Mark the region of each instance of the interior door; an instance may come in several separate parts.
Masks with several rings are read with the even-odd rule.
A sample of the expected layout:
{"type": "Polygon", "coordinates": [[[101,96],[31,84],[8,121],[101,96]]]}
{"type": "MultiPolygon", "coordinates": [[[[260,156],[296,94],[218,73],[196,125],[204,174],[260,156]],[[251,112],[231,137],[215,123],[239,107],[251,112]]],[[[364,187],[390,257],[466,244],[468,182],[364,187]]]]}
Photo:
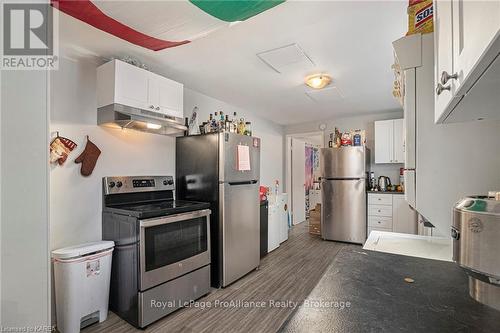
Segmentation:
{"type": "Polygon", "coordinates": [[[222,286],[226,286],[249,272],[260,265],[260,215],[259,192],[259,184],[234,184],[226,183],[220,185],[222,220],[222,256],[223,260],[222,281],[222,286]]]}
{"type": "Polygon", "coordinates": [[[305,142],[298,139],[292,138],[291,142],[292,178],[292,221],[294,225],[302,222],[306,220],[305,197],[305,142]]]}

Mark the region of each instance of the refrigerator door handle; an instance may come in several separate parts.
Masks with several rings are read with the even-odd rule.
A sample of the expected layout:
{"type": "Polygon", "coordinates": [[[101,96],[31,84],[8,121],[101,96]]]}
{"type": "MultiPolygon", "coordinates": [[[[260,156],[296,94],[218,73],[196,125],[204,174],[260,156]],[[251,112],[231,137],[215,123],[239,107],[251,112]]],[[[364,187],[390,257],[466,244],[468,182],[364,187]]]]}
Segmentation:
{"type": "Polygon", "coordinates": [[[259,181],[257,180],[251,180],[249,181],[244,181],[232,182],[228,182],[229,185],[233,186],[244,185],[248,185],[255,184],[259,181]]]}

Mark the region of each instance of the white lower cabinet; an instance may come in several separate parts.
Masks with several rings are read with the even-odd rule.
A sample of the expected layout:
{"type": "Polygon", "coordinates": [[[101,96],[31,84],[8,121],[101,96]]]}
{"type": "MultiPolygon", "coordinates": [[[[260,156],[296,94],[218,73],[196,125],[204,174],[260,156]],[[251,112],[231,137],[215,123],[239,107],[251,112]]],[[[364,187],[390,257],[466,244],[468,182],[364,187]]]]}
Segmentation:
{"type": "Polygon", "coordinates": [[[404,195],[387,193],[368,193],[368,216],[367,235],[369,235],[371,231],[382,231],[403,233],[416,234],[417,230],[417,217],[416,212],[411,209],[404,199],[404,195]]]}

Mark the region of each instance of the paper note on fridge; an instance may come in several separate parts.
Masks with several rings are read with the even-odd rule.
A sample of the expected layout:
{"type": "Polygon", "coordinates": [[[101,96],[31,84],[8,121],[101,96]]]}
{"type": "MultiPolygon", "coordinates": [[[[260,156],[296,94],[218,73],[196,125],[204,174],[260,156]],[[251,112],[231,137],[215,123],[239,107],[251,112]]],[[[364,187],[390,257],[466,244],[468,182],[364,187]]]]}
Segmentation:
{"type": "Polygon", "coordinates": [[[237,170],[240,171],[247,171],[251,170],[250,161],[250,155],[249,146],[242,145],[238,145],[237,148],[237,170]]]}

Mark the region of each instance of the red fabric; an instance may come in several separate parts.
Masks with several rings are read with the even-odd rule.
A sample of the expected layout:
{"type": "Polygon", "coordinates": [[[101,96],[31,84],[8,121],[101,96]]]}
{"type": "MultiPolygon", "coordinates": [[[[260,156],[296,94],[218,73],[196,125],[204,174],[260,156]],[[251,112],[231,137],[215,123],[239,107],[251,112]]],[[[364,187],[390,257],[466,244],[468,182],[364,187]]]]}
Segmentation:
{"type": "Polygon", "coordinates": [[[178,42],[168,41],[155,38],[144,34],[106,15],[96,6],[89,0],[51,0],[52,6],[67,14],[92,26],[136,45],[152,50],[156,51],[185,44],[191,42],[186,40],[178,42]]]}

